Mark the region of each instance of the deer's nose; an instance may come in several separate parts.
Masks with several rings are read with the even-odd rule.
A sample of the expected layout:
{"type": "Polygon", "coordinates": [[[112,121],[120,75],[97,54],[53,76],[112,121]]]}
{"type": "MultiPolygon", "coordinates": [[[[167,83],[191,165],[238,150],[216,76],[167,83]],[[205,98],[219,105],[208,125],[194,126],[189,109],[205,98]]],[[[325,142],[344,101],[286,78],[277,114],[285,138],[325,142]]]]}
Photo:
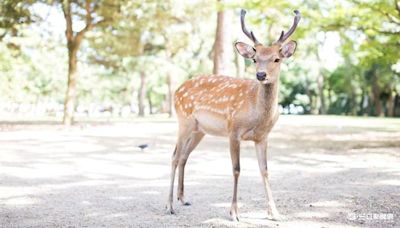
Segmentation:
{"type": "Polygon", "coordinates": [[[257,72],[256,75],[258,80],[261,81],[265,80],[266,76],[266,73],[264,72],[257,72]]]}

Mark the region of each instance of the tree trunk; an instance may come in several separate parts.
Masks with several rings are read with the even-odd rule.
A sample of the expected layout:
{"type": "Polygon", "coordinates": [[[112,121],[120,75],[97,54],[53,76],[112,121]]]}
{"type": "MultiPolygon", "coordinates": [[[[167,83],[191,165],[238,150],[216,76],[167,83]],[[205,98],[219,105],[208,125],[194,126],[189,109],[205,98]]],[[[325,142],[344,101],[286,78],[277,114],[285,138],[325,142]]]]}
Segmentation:
{"type": "Polygon", "coordinates": [[[380,89],[378,83],[378,81],[377,72],[375,68],[372,73],[372,96],[375,110],[374,111],[376,112],[374,112],[376,116],[384,116],[384,114],[382,110],[382,107],[380,97],[380,89]]]}
{"type": "Polygon", "coordinates": [[[395,91],[391,91],[390,90],[389,95],[387,102],[387,116],[392,117],[394,116],[394,112],[395,102],[396,93],[395,91]]]}
{"type": "Polygon", "coordinates": [[[359,108],[359,113],[357,114],[365,116],[367,115],[366,109],[367,111],[368,105],[368,97],[367,93],[364,88],[362,88],[361,101],[360,99],[359,108]]]}
{"type": "Polygon", "coordinates": [[[138,116],[140,117],[144,117],[144,102],[146,94],[146,90],[145,85],[146,87],[146,81],[145,74],[144,72],[140,72],[140,86],[138,92],[138,116]]]}
{"type": "Polygon", "coordinates": [[[351,95],[350,102],[350,110],[349,110],[351,115],[353,115],[353,116],[357,114],[357,109],[356,98],[356,94],[354,93],[355,89],[354,87],[353,92],[351,95]]]}
{"type": "MultiPolygon", "coordinates": [[[[227,70],[228,58],[229,58],[226,44],[228,44],[227,39],[228,38],[226,30],[226,22],[225,13],[223,10],[218,12],[217,17],[217,25],[215,38],[213,57],[214,66],[213,67],[213,73],[216,74],[227,74],[227,70]]],[[[223,2],[223,0],[218,0],[219,3],[223,2]]]]}
{"type": "Polygon", "coordinates": [[[239,53],[235,51],[234,54],[235,52],[235,59],[236,73],[236,77],[244,77],[245,69],[245,64],[244,59],[238,54],[239,53]]]}
{"type": "Polygon", "coordinates": [[[393,113],[394,115],[392,116],[398,116],[400,113],[399,111],[400,107],[399,108],[400,100],[400,94],[396,92],[396,94],[394,98],[394,102],[393,113]]]}
{"type": "Polygon", "coordinates": [[[324,83],[324,77],[322,73],[320,71],[318,78],[317,77],[318,89],[318,94],[320,101],[319,114],[326,114],[326,108],[325,99],[323,91],[324,83]]]}
{"type": "MultiPolygon", "coordinates": [[[[318,89],[317,94],[318,92],[319,99],[317,103],[319,102],[318,113],[319,114],[326,114],[326,105],[324,93],[324,84],[325,80],[322,66],[319,66],[318,68],[317,85],[318,89]]],[[[324,39],[318,42],[319,44],[317,47],[317,48],[315,53],[318,61],[321,62],[322,62],[321,56],[320,55],[321,47],[325,44],[326,38],[325,33],[323,33],[324,35],[323,37],[324,39]]]]}
{"type": "Polygon", "coordinates": [[[313,102],[314,104],[313,100],[313,97],[311,92],[307,87],[306,90],[306,95],[308,96],[309,100],[309,109],[308,114],[315,114],[314,111],[315,113],[313,102]]]}
{"type": "Polygon", "coordinates": [[[68,46],[68,81],[66,94],[64,104],[64,112],[63,123],[68,126],[72,125],[73,121],[74,111],[75,109],[76,97],[77,65],[77,49],[76,45],[70,44],[68,46]]]}
{"type": "Polygon", "coordinates": [[[147,94],[147,98],[149,106],[149,114],[153,114],[153,104],[151,99],[151,95],[149,91],[147,94]]]}
{"type": "Polygon", "coordinates": [[[172,92],[173,94],[172,87],[171,76],[168,72],[167,77],[167,79],[166,80],[168,89],[167,94],[168,111],[168,114],[171,119],[173,111],[173,109],[172,111],[173,105],[173,101],[172,92]]]}
{"type": "Polygon", "coordinates": [[[369,110],[370,104],[370,98],[367,93],[364,96],[363,107],[363,111],[362,115],[364,116],[368,116],[369,114],[370,108],[369,110]]]}
{"type": "Polygon", "coordinates": [[[136,96],[135,91],[134,84],[135,83],[131,82],[131,86],[129,87],[131,87],[130,100],[130,111],[132,114],[135,110],[136,102],[137,100],[135,94],[136,96]]]}
{"type": "Polygon", "coordinates": [[[64,114],[63,121],[64,125],[71,125],[73,122],[73,118],[76,100],[77,71],[77,54],[78,50],[86,32],[90,30],[95,25],[92,22],[92,15],[91,4],[90,0],[86,0],[85,3],[84,9],[86,12],[86,23],[84,28],[78,32],[74,33],[73,28],[73,17],[71,9],[71,5],[72,1],[62,1],[61,6],[64,16],[66,23],[66,29],[65,34],[67,42],[68,56],[68,81],[66,95],[64,103],[64,114]]]}
{"type": "Polygon", "coordinates": [[[328,113],[330,108],[332,104],[332,90],[330,86],[329,85],[328,92],[328,103],[329,101],[328,108],[327,113],[328,113]]]}

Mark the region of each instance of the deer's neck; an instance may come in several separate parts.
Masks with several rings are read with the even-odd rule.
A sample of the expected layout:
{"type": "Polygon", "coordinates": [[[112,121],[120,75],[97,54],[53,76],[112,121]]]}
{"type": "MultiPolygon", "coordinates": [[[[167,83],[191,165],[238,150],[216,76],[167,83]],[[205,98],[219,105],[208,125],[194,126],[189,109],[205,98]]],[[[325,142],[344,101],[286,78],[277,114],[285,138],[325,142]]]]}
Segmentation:
{"type": "Polygon", "coordinates": [[[274,117],[277,111],[278,105],[278,95],[279,81],[276,82],[271,84],[265,84],[267,85],[259,84],[258,95],[257,110],[261,111],[262,115],[268,118],[269,117],[274,117]]]}

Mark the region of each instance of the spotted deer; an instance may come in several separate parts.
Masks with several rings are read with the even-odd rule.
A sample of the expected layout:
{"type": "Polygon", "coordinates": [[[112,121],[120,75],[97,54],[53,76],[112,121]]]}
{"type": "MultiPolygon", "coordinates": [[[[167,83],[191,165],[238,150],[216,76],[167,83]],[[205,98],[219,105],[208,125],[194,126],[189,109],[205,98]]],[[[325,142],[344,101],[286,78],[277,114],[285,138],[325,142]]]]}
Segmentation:
{"type": "Polygon", "coordinates": [[[294,53],[297,45],[295,41],[286,41],[294,32],[301,17],[299,11],[295,10],[294,22],[288,32],[282,32],[278,40],[270,46],[264,46],[256,38],[253,32],[247,30],[244,22],[246,11],[241,9],[241,28],[245,35],[252,40],[254,46],[241,42],[236,42],[235,46],[239,54],[245,58],[252,59],[256,66],[256,80],[238,78],[216,75],[203,76],[194,78],[183,83],[175,93],[175,107],[179,125],[178,140],[172,158],[171,177],[167,212],[173,215],[173,190],[176,169],[179,165],[179,176],[177,192],[177,199],[184,205],[190,205],[184,198],[184,173],[185,165],[190,154],[206,134],[218,136],[224,136],[229,138],[230,150],[234,183],[233,188],[233,196],[230,213],[233,220],[238,222],[237,188],[240,171],[240,140],[247,140],[253,141],[255,145],[259,168],[261,173],[267,199],[268,217],[276,220],[280,218],[273,199],[269,181],[267,161],[267,151],[268,135],[279,117],[278,104],[278,94],[280,67],[282,60],[291,57],[294,53]]]}

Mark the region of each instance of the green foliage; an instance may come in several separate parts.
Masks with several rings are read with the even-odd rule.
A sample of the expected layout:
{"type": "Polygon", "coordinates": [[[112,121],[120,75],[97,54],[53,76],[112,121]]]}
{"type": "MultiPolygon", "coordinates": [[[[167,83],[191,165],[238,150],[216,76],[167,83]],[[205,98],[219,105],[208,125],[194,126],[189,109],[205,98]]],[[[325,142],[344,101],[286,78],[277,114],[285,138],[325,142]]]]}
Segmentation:
{"type": "Polygon", "coordinates": [[[32,22],[33,17],[29,9],[29,8],[33,1],[19,0],[2,0],[0,7],[0,41],[8,33],[6,32],[11,32],[14,36],[18,34],[18,26],[22,24],[26,24],[32,22]]]}
{"type": "MultiPolygon", "coordinates": [[[[212,4],[208,1],[160,1],[156,0],[128,1],[98,0],[91,3],[98,6],[93,18],[94,22],[102,22],[87,34],[79,54],[79,78],[78,89],[80,106],[95,103],[118,105],[129,105],[136,102],[141,73],[146,74],[147,94],[156,110],[162,110],[168,93],[167,75],[171,76],[174,89],[184,80],[199,74],[210,73],[212,68],[212,55],[215,30],[216,12],[222,9],[234,12],[231,36],[237,37],[239,8],[246,8],[249,13],[249,23],[260,41],[268,45],[277,39],[281,31],[289,28],[293,19],[293,9],[299,9],[302,14],[302,20],[292,39],[298,40],[298,48],[294,56],[282,64],[280,103],[283,107],[301,106],[305,113],[327,112],[337,114],[377,114],[376,107],[382,107],[383,112],[390,115],[390,105],[394,104],[393,97],[400,94],[400,40],[400,2],[392,0],[342,0],[338,1],[318,0],[281,1],[263,0],[248,0],[234,3],[212,4]]],[[[42,100],[51,100],[62,104],[65,91],[67,60],[64,34],[53,35],[48,32],[53,28],[43,29],[43,21],[38,20],[34,8],[41,4],[56,10],[61,14],[59,1],[36,1],[4,0],[0,5],[0,77],[1,101],[38,103],[42,100]]],[[[77,30],[86,20],[82,11],[85,1],[72,1],[72,10],[81,23],[75,25],[77,30]]],[[[253,77],[253,63],[246,62],[247,76],[253,77]]],[[[400,107],[396,114],[400,115],[400,107]]]]}
{"type": "Polygon", "coordinates": [[[30,48],[26,46],[22,46],[22,53],[13,49],[8,48],[4,43],[0,43],[0,87],[2,92],[0,98],[3,101],[11,101],[23,103],[31,103],[40,102],[48,99],[52,99],[59,102],[63,102],[63,94],[59,92],[64,90],[65,79],[64,74],[66,69],[65,60],[60,49],[47,52],[50,50],[43,47],[40,49],[30,50],[25,52],[25,50],[30,48]],[[65,61],[60,63],[59,60],[64,60],[65,61]]]}

